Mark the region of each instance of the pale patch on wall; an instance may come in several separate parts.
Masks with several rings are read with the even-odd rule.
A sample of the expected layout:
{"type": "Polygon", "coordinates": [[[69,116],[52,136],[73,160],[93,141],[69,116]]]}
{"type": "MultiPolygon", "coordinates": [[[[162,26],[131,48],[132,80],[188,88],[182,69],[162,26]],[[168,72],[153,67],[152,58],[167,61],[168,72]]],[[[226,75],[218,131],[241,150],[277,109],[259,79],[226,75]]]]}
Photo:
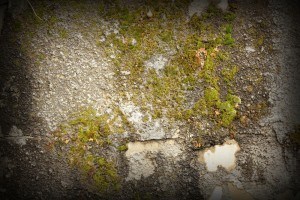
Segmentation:
{"type": "Polygon", "coordinates": [[[155,140],[173,138],[178,138],[179,136],[179,132],[177,128],[173,126],[173,130],[169,131],[165,131],[164,127],[167,127],[169,124],[167,120],[168,119],[162,118],[164,119],[152,119],[151,115],[147,113],[142,112],[139,106],[134,105],[132,102],[128,102],[120,105],[120,107],[121,111],[125,114],[129,122],[131,122],[134,127],[139,135],[140,135],[140,141],[155,140]],[[143,121],[143,117],[148,117],[147,121],[143,121]]]}
{"type": "Polygon", "coordinates": [[[239,151],[241,149],[240,148],[238,144],[235,140],[230,140],[221,145],[217,145],[200,152],[199,155],[199,161],[206,164],[206,167],[208,171],[215,171],[218,169],[218,165],[223,167],[227,170],[230,171],[235,168],[236,164],[236,162],[235,153],[239,151]]]}
{"type": "Polygon", "coordinates": [[[155,159],[159,153],[166,158],[170,158],[175,161],[179,159],[183,159],[182,155],[182,147],[174,140],[166,140],[164,141],[160,141],[138,142],[132,142],[128,143],[128,149],[125,154],[129,162],[129,172],[128,176],[126,180],[139,180],[143,177],[145,178],[150,176],[155,172],[156,164],[157,166],[155,159]]]}

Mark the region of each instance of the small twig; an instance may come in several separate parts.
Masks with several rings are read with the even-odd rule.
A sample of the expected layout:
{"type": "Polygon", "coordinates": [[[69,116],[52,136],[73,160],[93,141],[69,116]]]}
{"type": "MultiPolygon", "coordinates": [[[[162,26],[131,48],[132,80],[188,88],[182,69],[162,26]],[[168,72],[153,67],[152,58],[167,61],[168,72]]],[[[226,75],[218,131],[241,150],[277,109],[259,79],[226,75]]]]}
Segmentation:
{"type": "Polygon", "coordinates": [[[36,13],[32,5],[29,0],[27,0],[28,3],[33,11],[35,15],[38,19],[42,20],[36,13]]]}

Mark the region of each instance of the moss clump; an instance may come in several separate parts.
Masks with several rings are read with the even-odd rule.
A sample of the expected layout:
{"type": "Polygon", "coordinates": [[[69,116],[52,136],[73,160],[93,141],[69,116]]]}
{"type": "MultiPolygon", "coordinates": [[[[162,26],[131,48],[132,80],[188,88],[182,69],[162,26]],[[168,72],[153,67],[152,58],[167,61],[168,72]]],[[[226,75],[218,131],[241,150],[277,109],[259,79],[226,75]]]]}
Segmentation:
{"type": "Polygon", "coordinates": [[[189,25],[194,29],[198,31],[201,31],[204,27],[204,26],[203,22],[199,16],[195,15],[193,15],[189,22],[189,25]]]}
{"type": "Polygon", "coordinates": [[[235,109],[232,104],[229,103],[231,102],[226,101],[221,103],[218,106],[218,107],[220,110],[222,114],[221,115],[221,121],[222,125],[226,126],[226,127],[230,125],[233,120],[236,116],[236,112],[237,113],[235,109]]]}
{"type": "Polygon", "coordinates": [[[83,158],[83,159],[79,165],[76,166],[80,168],[88,182],[93,181],[92,185],[95,189],[101,193],[105,193],[109,190],[116,190],[120,187],[119,182],[119,178],[117,172],[117,171],[113,162],[109,161],[103,157],[96,157],[92,155],[88,155],[83,158]]]}
{"type": "Polygon", "coordinates": [[[104,193],[108,191],[119,189],[119,179],[116,167],[113,161],[106,158],[105,154],[98,150],[104,149],[111,145],[111,141],[108,137],[112,134],[108,120],[108,115],[97,115],[95,110],[89,108],[73,115],[73,120],[66,124],[62,125],[56,135],[58,138],[60,147],[64,146],[69,150],[67,154],[70,164],[78,169],[82,174],[84,180],[100,193],[104,193]]]}
{"type": "Polygon", "coordinates": [[[221,72],[222,75],[224,80],[228,86],[232,86],[232,81],[233,83],[234,78],[238,71],[238,67],[235,65],[233,66],[229,66],[229,68],[223,68],[221,72]]]}
{"type": "Polygon", "coordinates": [[[205,100],[207,105],[211,107],[212,106],[217,105],[220,101],[220,95],[218,91],[214,88],[209,88],[205,90],[204,95],[205,100]]]}
{"type": "MultiPolygon", "coordinates": [[[[240,98],[238,96],[234,95],[228,94],[226,98],[226,102],[221,100],[219,92],[214,88],[209,88],[205,90],[204,94],[204,98],[201,99],[196,102],[194,106],[193,110],[199,112],[199,110],[203,114],[210,114],[211,117],[221,125],[225,127],[228,127],[232,122],[235,118],[237,114],[237,110],[236,109],[241,102],[240,98]]],[[[189,114],[192,115],[192,113],[189,114]]]]}
{"type": "Polygon", "coordinates": [[[120,147],[119,145],[117,149],[120,151],[127,151],[128,149],[127,145],[121,145],[120,147]]]}
{"type": "Polygon", "coordinates": [[[237,114],[237,110],[236,109],[241,102],[241,99],[237,96],[229,94],[228,93],[226,100],[226,101],[218,103],[217,106],[218,108],[221,112],[221,122],[220,120],[222,126],[228,127],[232,122],[235,118],[237,114]]]}
{"type": "Polygon", "coordinates": [[[236,17],[236,15],[232,12],[227,12],[226,14],[225,12],[224,19],[230,22],[234,20],[236,17]]]}
{"type": "Polygon", "coordinates": [[[95,182],[96,187],[101,191],[104,192],[108,189],[112,187],[115,189],[117,189],[120,187],[119,182],[118,174],[113,162],[107,161],[105,158],[101,157],[94,160],[94,163],[96,163],[98,167],[98,169],[93,175],[93,179],[95,182]],[[99,169],[100,167],[100,171],[99,169]]]}
{"type": "MultiPolygon", "coordinates": [[[[69,125],[75,130],[77,134],[76,135],[80,141],[85,142],[89,141],[90,140],[99,140],[103,141],[103,139],[107,139],[111,132],[109,125],[107,122],[109,116],[105,115],[97,116],[95,110],[91,109],[86,109],[88,110],[83,110],[76,119],[70,121],[69,125]]],[[[105,145],[104,142],[103,145],[105,145]]]]}
{"type": "Polygon", "coordinates": [[[233,28],[231,24],[225,24],[224,28],[225,36],[224,34],[223,44],[226,45],[231,46],[233,45],[235,41],[233,37],[232,38],[232,34],[233,28]]]}
{"type": "Polygon", "coordinates": [[[224,37],[223,45],[224,44],[225,45],[232,46],[233,45],[235,41],[232,37],[231,33],[226,33],[224,37]]]}

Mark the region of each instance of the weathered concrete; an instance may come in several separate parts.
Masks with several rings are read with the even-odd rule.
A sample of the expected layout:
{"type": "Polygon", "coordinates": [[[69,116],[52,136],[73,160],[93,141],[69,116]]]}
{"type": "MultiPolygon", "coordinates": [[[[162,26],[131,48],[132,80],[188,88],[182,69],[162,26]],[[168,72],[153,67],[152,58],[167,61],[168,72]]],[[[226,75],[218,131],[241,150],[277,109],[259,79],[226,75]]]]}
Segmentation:
{"type": "Polygon", "coordinates": [[[154,159],[158,156],[158,154],[162,155],[166,159],[171,159],[176,162],[185,158],[181,155],[183,152],[183,147],[174,140],[168,140],[164,141],[162,140],[160,141],[139,142],[129,143],[128,145],[128,149],[126,152],[126,156],[129,161],[129,172],[127,180],[139,180],[143,177],[146,178],[155,173],[157,164],[154,159]]]}

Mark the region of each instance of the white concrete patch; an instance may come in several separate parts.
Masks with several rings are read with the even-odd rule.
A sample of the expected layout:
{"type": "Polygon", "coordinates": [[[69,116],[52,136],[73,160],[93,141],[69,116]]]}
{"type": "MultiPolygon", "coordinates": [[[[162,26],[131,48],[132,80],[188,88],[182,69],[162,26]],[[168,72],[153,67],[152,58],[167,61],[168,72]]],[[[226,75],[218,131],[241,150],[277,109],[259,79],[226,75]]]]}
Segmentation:
{"type": "MultiPolygon", "coordinates": [[[[150,176],[155,172],[156,164],[155,159],[158,153],[166,158],[170,158],[175,161],[179,161],[179,157],[182,153],[181,147],[175,140],[167,140],[163,141],[159,141],[139,142],[132,142],[128,143],[128,149],[125,154],[129,162],[129,173],[126,179],[127,181],[132,180],[139,180],[143,177],[145,178],[150,176]]],[[[182,156],[180,156],[180,159],[182,159],[182,156]]]]}
{"type": "Polygon", "coordinates": [[[127,118],[133,125],[137,131],[137,133],[141,136],[140,140],[145,141],[147,140],[172,138],[176,138],[178,134],[176,131],[171,132],[168,136],[163,128],[164,126],[167,122],[162,119],[157,119],[153,120],[150,115],[146,113],[142,113],[139,107],[134,105],[133,103],[129,102],[130,103],[121,104],[120,107],[121,111],[125,114],[127,118]],[[143,119],[144,116],[149,117],[148,121],[144,122],[143,119]]]}
{"type": "Polygon", "coordinates": [[[9,136],[13,137],[22,136],[23,136],[23,134],[22,130],[17,128],[16,126],[12,126],[11,130],[10,128],[9,136]]]}
{"type": "Polygon", "coordinates": [[[251,53],[255,52],[255,49],[254,48],[250,46],[246,46],[245,49],[247,52],[251,53]]]}
{"type": "Polygon", "coordinates": [[[213,191],[209,199],[210,200],[219,200],[222,198],[223,190],[222,192],[222,187],[218,186],[216,186],[213,191]]]}
{"type": "Polygon", "coordinates": [[[145,140],[158,139],[164,139],[166,135],[166,134],[163,128],[162,127],[161,123],[159,119],[155,120],[151,121],[153,122],[149,122],[145,123],[145,124],[140,133],[141,137],[141,140],[145,140]]]}
{"type": "Polygon", "coordinates": [[[32,139],[32,137],[28,136],[23,136],[23,134],[22,130],[17,128],[16,126],[12,126],[12,128],[11,128],[8,136],[4,137],[7,140],[13,142],[13,143],[21,146],[26,145],[27,139],[32,139]]]}
{"type": "Polygon", "coordinates": [[[200,162],[204,162],[206,165],[207,170],[212,172],[217,170],[219,165],[223,167],[227,170],[230,171],[235,168],[236,164],[235,161],[236,163],[235,153],[239,151],[240,149],[239,145],[238,144],[235,140],[230,140],[221,145],[217,145],[200,152],[199,155],[199,160],[200,162]]]}
{"type": "Polygon", "coordinates": [[[131,41],[131,45],[135,46],[137,43],[137,41],[134,37],[131,41]]]}
{"type": "Polygon", "coordinates": [[[120,107],[121,111],[127,116],[129,121],[133,123],[135,124],[133,125],[141,125],[143,123],[142,119],[144,115],[143,114],[140,110],[140,108],[131,103],[125,103],[127,104],[122,104],[120,107]]]}
{"type": "Polygon", "coordinates": [[[145,64],[146,67],[151,69],[151,68],[156,70],[156,71],[158,74],[160,70],[164,69],[164,68],[168,61],[168,59],[164,57],[165,56],[158,54],[160,55],[157,55],[153,56],[150,60],[146,61],[145,64]]]}

